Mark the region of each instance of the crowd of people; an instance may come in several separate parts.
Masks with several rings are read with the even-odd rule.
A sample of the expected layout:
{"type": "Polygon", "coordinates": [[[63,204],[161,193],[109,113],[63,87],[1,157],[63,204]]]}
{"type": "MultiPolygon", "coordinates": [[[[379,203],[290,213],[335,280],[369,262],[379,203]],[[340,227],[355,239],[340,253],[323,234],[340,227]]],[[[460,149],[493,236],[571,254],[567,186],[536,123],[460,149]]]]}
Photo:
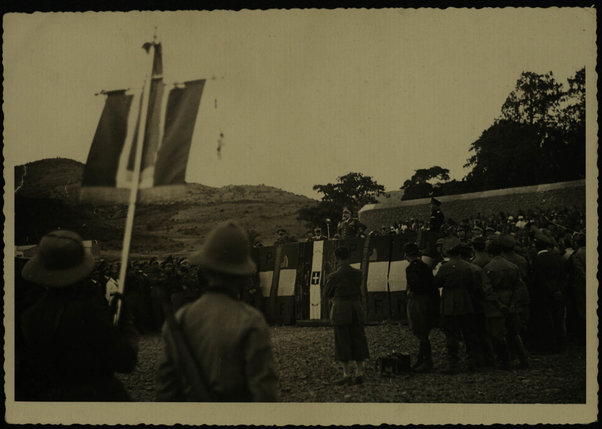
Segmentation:
{"type": "Polygon", "coordinates": [[[569,340],[577,344],[585,344],[586,285],[585,268],[585,235],[580,233],[574,235],[568,247],[561,254],[553,237],[543,230],[531,227],[533,247],[521,247],[512,234],[475,235],[471,241],[462,241],[455,234],[436,239],[433,254],[425,251],[422,255],[415,243],[406,244],[405,257],[411,262],[406,271],[407,285],[407,312],[410,326],[420,344],[415,366],[417,371],[432,370],[432,363],[429,333],[432,328],[441,327],[446,336],[448,371],[455,372],[459,370],[459,341],[464,340],[468,369],[488,366],[513,367],[516,359],[520,368],[529,367],[529,350],[541,353],[561,353],[569,340]]]}
{"type": "MultiPolygon", "coordinates": [[[[561,353],[570,341],[579,345],[585,345],[586,284],[584,211],[574,208],[521,212],[515,217],[504,213],[484,218],[480,216],[457,223],[444,217],[439,200],[432,199],[431,218],[423,224],[416,222],[403,223],[407,228],[383,228],[383,235],[402,235],[411,231],[418,240],[406,242],[404,254],[409,263],[406,269],[407,293],[407,316],[410,328],[419,343],[418,352],[413,360],[412,369],[417,372],[433,371],[433,364],[430,334],[433,329],[441,329],[446,337],[447,367],[442,369],[448,373],[492,367],[505,368],[529,368],[529,353],[561,353]],[[460,350],[464,342],[465,366],[460,367],[460,350]]],[[[342,331],[334,310],[336,359],[343,363],[342,383],[353,383],[349,362],[356,360],[356,380],[363,380],[363,360],[368,356],[360,313],[350,302],[360,303],[359,284],[353,293],[347,292],[340,305],[348,307],[346,332],[342,331]]],[[[347,234],[358,236],[349,217],[341,222],[347,222],[347,234]]],[[[347,274],[350,267],[337,256],[337,264],[347,274]]],[[[347,281],[339,289],[348,291],[352,282],[346,274],[347,281]]],[[[338,296],[327,287],[336,309],[338,296]]]]}
{"type": "MultiPolygon", "coordinates": [[[[278,399],[277,382],[267,325],[257,302],[263,298],[257,289],[257,268],[251,257],[251,244],[245,231],[232,220],[213,229],[199,252],[188,259],[169,257],[163,260],[131,261],[127,270],[125,296],[118,287],[119,263],[96,262],[84,248],[80,237],[71,231],[55,231],[42,238],[35,257],[17,268],[15,334],[17,400],[62,400],[121,401],[129,397],[113,373],[132,371],[137,361],[137,333],[162,328],[163,344],[157,387],[158,400],[269,401],[278,399]],[[121,318],[114,319],[118,302],[122,302],[121,318]]],[[[406,242],[407,315],[410,328],[420,344],[412,368],[419,373],[433,369],[430,335],[433,329],[442,329],[446,338],[447,373],[490,367],[529,367],[529,353],[562,353],[568,342],[585,343],[585,238],[583,210],[569,209],[478,217],[457,223],[445,218],[438,201],[433,199],[432,216],[423,226],[414,221],[394,234],[414,231],[418,240],[406,242]],[[466,365],[460,366],[460,354],[465,354],[466,365]]],[[[360,383],[364,380],[364,361],[369,357],[361,295],[362,273],[349,265],[349,250],[340,246],[336,250],[337,267],[327,280],[323,292],[329,303],[335,338],[335,359],[343,364],[343,378],[337,384],[360,383]],[[356,361],[354,378],[351,363],[356,361]]],[[[346,209],[336,231],[340,238],[358,237],[358,223],[346,209]]]]}
{"type": "Polygon", "coordinates": [[[126,401],[130,399],[126,389],[114,374],[132,372],[137,362],[138,329],[143,308],[151,309],[151,319],[162,327],[163,343],[157,378],[157,399],[161,401],[274,401],[278,397],[277,380],[267,324],[261,311],[246,303],[256,266],[251,257],[251,247],[245,231],[233,220],[214,227],[200,250],[188,260],[170,258],[160,261],[132,262],[128,268],[126,293],[122,296],[112,284],[119,271],[119,264],[96,263],[77,233],[64,230],[54,231],[43,237],[33,258],[17,266],[20,277],[16,280],[15,353],[15,399],[19,401],[126,401]],[[139,300],[138,294],[147,297],[149,301],[139,300]],[[160,316],[153,318],[155,310],[160,316]]]}

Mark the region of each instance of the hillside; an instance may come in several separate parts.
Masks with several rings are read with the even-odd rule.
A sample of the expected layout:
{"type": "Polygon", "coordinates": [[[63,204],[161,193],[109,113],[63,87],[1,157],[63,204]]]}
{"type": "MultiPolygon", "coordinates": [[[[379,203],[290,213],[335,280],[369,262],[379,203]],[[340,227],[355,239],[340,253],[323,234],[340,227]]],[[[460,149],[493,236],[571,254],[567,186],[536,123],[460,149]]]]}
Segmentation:
{"type": "MultiPolygon", "coordinates": [[[[258,235],[263,244],[270,244],[274,241],[276,228],[284,227],[291,235],[302,238],[307,230],[296,219],[296,214],[299,209],[315,202],[309,198],[264,185],[233,185],[217,188],[196,184],[187,184],[184,192],[167,201],[137,205],[131,252],[134,257],[162,256],[169,254],[185,255],[196,249],[211,228],[220,221],[230,218],[238,219],[247,230],[258,235]]],[[[121,204],[105,205],[83,204],[79,202],[79,191],[84,165],[71,159],[57,158],[42,160],[15,167],[15,240],[17,244],[36,243],[44,233],[57,228],[72,229],[81,233],[84,238],[100,240],[103,256],[110,259],[117,258],[119,254],[128,206],[121,204]]]]}

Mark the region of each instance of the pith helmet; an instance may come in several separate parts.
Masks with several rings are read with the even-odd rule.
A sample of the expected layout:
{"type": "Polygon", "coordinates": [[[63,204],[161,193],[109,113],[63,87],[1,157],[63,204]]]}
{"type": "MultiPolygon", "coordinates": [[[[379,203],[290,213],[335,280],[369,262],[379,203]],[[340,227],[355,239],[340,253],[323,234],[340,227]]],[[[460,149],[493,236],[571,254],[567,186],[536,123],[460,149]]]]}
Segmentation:
{"type": "Polygon", "coordinates": [[[77,233],[66,230],[57,230],[45,235],[41,240],[36,254],[33,259],[29,260],[22,270],[22,277],[30,282],[51,287],[64,287],[74,284],[88,276],[94,268],[95,264],[94,258],[84,246],[81,238],[77,233]]]}
{"type": "Polygon", "coordinates": [[[220,224],[211,230],[205,242],[200,250],[189,258],[190,264],[197,264],[204,268],[225,274],[240,275],[253,275],[256,271],[256,266],[254,262],[251,258],[251,252],[248,237],[243,228],[236,221],[229,220],[220,224]]]}

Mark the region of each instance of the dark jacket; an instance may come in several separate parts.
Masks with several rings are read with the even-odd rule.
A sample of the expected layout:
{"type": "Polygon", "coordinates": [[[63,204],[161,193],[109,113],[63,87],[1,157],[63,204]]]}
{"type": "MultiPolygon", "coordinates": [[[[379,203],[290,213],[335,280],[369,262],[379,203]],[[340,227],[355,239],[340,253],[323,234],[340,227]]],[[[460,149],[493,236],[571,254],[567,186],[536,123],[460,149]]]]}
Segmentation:
{"type": "Polygon", "coordinates": [[[128,326],[122,330],[113,326],[112,315],[106,303],[86,280],[80,284],[65,288],[50,288],[37,302],[26,309],[20,317],[23,340],[23,347],[18,358],[22,364],[19,384],[22,388],[21,393],[29,400],[82,401],[120,401],[129,400],[126,391],[114,376],[114,372],[131,372],[136,364],[137,352],[134,340],[135,331],[128,326]]]}
{"type": "Polygon", "coordinates": [[[348,265],[345,265],[340,267],[334,272],[329,275],[326,284],[324,295],[333,300],[330,315],[331,322],[335,325],[347,325],[352,324],[353,319],[363,324],[364,318],[364,310],[362,305],[361,296],[362,272],[348,265]]]}
{"type": "Polygon", "coordinates": [[[406,273],[407,289],[409,293],[419,295],[431,295],[435,292],[438,297],[438,291],[434,284],[434,277],[430,268],[420,259],[417,259],[410,262],[406,269],[406,273]]]}
{"type": "Polygon", "coordinates": [[[442,212],[439,208],[434,208],[432,210],[429,222],[430,229],[433,231],[439,231],[444,222],[444,216],[442,212]]]}
{"type": "Polygon", "coordinates": [[[446,316],[454,316],[474,313],[475,310],[473,302],[473,291],[475,287],[474,275],[469,263],[459,258],[452,258],[449,262],[442,264],[435,277],[435,287],[442,288],[441,303],[441,313],[446,316]]]}
{"type": "Polygon", "coordinates": [[[540,304],[546,302],[553,301],[560,302],[564,301],[565,287],[565,274],[561,256],[554,251],[544,250],[537,253],[534,257],[532,266],[533,272],[533,283],[534,301],[539,301],[540,304]]]}

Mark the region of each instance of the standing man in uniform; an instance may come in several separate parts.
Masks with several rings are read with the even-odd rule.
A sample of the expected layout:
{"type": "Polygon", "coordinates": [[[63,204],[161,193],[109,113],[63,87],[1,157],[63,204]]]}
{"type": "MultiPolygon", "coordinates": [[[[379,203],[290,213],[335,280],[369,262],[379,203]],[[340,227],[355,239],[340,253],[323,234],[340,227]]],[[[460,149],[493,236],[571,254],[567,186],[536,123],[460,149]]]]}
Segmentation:
{"type": "Polygon", "coordinates": [[[487,327],[495,346],[504,368],[509,369],[511,365],[507,336],[511,340],[520,360],[521,368],[528,368],[528,358],[520,334],[520,325],[517,301],[519,297],[520,277],[519,268],[502,256],[502,248],[500,244],[500,239],[496,237],[489,243],[489,252],[492,256],[491,260],[484,268],[486,274],[491,281],[492,293],[492,298],[497,307],[498,314],[487,318],[487,327]]]}
{"type": "Polygon", "coordinates": [[[516,265],[519,269],[520,279],[519,286],[516,292],[517,294],[516,302],[520,325],[519,326],[519,332],[523,340],[526,333],[530,317],[530,296],[528,287],[529,281],[529,267],[527,259],[515,252],[516,240],[511,234],[504,234],[499,239],[499,244],[502,249],[501,256],[510,262],[516,265]]]}
{"type": "Polygon", "coordinates": [[[407,243],[404,249],[405,255],[410,264],[406,267],[407,291],[407,312],[410,329],[419,342],[419,349],[417,359],[412,368],[418,372],[430,371],[433,367],[431,346],[429,336],[431,329],[437,326],[439,307],[439,291],[434,285],[434,279],[431,268],[420,259],[420,253],[418,247],[415,243],[407,243]]]}
{"type": "Polygon", "coordinates": [[[239,297],[257,268],[251,257],[250,245],[246,232],[237,222],[230,220],[215,227],[209,234],[201,250],[190,258],[190,264],[200,265],[208,284],[207,290],[196,301],[181,308],[175,315],[176,322],[180,327],[176,333],[168,323],[163,328],[164,346],[160,360],[158,372],[157,401],[266,402],[276,401],[278,397],[278,385],[268,325],[260,311],[241,301],[239,297]],[[183,342],[188,343],[188,348],[178,340],[178,331],[182,334],[183,342]]]}
{"type": "Polygon", "coordinates": [[[361,295],[362,272],[350,266],[349,261],[349,252],[347,248],[341,247],[335,250],[337,269],[328,276],[324,293],[326,297],[332,299],[332,305],[330,311],[331,322],[334,326],[335,348],[335,360],[343,363],[343,377],[334,383],[339,385],[356,383],[361,384],[364,378],[364,361],[369,357],[369,353],[364,328],[364,309],[362,304],[361,295]],[[351,361],[356,361],[356,368],[355,379],[352,378],[351,369],[351,361]]]}
{"type": "Polygon", "coordinates": [[[118,328],[113,325],[113,315],[97,288],[88,277],[94,268],[95,261],[89,250],[84,248],[81,237],[74,231],[58,230],[45,235],[41,240],[35,257],[27,262],[22,271],[23,280],[40,288],[41,293],[38,299],[17,315],[18,338],[22,340],[23,348],[17,350],[18,373],[15,378],[15,396],[19,401],[130,401],[128,393],[120,381],[114,376],[114,372],[128,373],[134,369],[137,361],[137,334],[124,307],[118,328]]]}
{"type": "Polygon", "coordinates": [[[337,233],[340,239],[355,238],[357,234],[358,230],[358,222],[352,217],[353,213],[348,207],[344,207],[342,213],[342,220],[338,223],[337,228],[337,233]]]}
{"type": "Polygon", "coordinates": [[[446,338],[448,361],[448,368],[446,372],[453,374],[459,372],[459,344],[463,337],[465,343],[468,364],[470,368],[476,365],[475,358],[476,337],[475,330],[475,312],[472,292],[475,287],[473,272],[468,262],[464,261],[461,256],[461,241],[456,237],[450,237],[445,240],[443,248],[450,260],[442,265],[435,276],[435,287],[442,288],[441,303],[441,311],[443,319],[443,328],[446,338]]]}
{"type": "Polygon", "coordinates": [[[431,214],[429,224],[430,230],[435,232],[439,232],[444,222],[444,216],[440,208],[441,202],[435,198],[431,198],[431,214]]]}
{"type": "Polygon", "coordinates": [[[565,301],[565,272],[561,257],[553,248],[555,244],[548,236],[539,230],[535,234],[535,244],[537,252],[532,262],[533,276],[533,287],[532,306],[535,334],[542,352],[555,353],[561,352],[565,346],[566,332],[564,323],[565,301]]]}

